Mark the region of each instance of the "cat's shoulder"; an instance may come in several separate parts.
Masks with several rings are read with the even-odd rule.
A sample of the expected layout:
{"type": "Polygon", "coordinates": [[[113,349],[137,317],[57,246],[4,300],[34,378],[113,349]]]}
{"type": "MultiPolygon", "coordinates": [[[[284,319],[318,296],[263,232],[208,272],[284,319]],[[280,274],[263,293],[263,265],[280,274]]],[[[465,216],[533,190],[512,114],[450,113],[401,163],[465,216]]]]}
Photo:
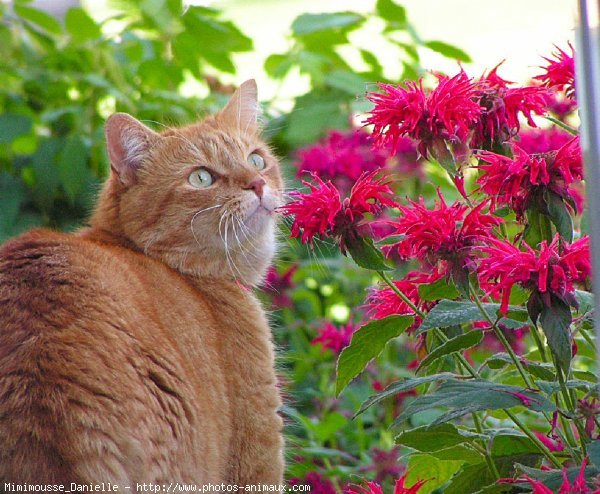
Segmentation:
{"type": "Polygon", "coordinates": [[[59,232],[47,229],[34,229],[17,237],[10,239],[0,246],[0,272],[6,276],[11,273],[22,276],[26,274],[33,275],[53,274],[66,276],[78,273],[84,278],[92,274],[128,264],[128,258],[134,254],[127,254],[129,250],[93,241],[75,234],[59,232]]]}

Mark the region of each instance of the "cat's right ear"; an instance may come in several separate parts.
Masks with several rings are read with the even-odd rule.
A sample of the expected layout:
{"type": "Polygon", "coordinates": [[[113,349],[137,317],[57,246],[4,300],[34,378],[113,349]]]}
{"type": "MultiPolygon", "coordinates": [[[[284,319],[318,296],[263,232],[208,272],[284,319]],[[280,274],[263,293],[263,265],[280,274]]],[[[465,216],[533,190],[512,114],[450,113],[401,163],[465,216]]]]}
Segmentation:
{"type": "Polygon", "coordinates": [[[138,170],[142,164],[151,146],[160,136],[156,133],[128,114],[122,113],[117,113],[110,116],[105,125],[105,131],[108,154],[112,170],[124,185],[130,186],[136,183],[138,170]]]}

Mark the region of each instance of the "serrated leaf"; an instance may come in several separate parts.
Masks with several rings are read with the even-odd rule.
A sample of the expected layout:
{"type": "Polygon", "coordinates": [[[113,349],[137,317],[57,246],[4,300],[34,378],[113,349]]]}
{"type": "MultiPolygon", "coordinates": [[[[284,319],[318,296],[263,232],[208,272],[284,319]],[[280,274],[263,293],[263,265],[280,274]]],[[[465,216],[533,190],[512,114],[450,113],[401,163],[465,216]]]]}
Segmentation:
{"type": "Polygon", "coordinates": [[[517,406],[523,406],[535,411],[552,411],[556,409],[555,405],[542,395],[532,391],[512,386],[502,385],[479,379],[470,380],[448,380],[442,383],[438,389],[434,392],[419,396],[408,404],[394,423],[395,426],[415,413],[440,407],[445,407],[451,409],[433,423],[442,423],[475,411],[505,409],[517,406]]]}
{"type": "Polygon", "coordinates": [[[597,439],[588,444],[587,449],[588,454],[591,464],[596,467],[600,469],[600,440],[597,439]]]}
{"type": "Polygon", "coordinates": [[[446,423],[438,426],[424,426],[402,432],[395,438],[395,442],[422,452],[432,452],[452,447],[461,444],[472,442],[485,436],[459,429],[454,425],[446,423]]]}
{"type": "Polygon", "coordinates": [[[368,398],[361,406],[360,410],[356,414],[356,416],[362,413],[373,405],[382,401],[401,392],[413,389],[421,385],[435,381],[448,379],[457,377],[453,374],[449,373],[442,373],[438,374],[406,379],[392,383],[381,392],[368,398]]]}
{"type": "Polygon", "coordinates": [[[351,342],[342,352],[337,360],[336,395],[339,395],[352,379],[362,372],[368,363],[380,354],[388,341],[402,334],[413,322],[413,317],[396,315],[373,321],[361,327],[353,334],[351,342]]]}
{"type": "Polygon", "coordinates": [[[450,481],[444,490],[444,493],[457,494],[471,494],[476,492],[487,485],[493,484],[496,479],[490,471],[486,463],[483,462],[478,464],[464,465],[462,467],[450,481]]]}
{"type": "Polygon", "coordinates": [[[550,219],[555,226],[557,231],[567,242],[571,243],[573,240],[573,220],[566,205],[560,196],[548,190],[546,190],[544,194],[544,198],[547,206],[550,219]]]}
{"type": "Polygon", "coordinates": [[[594,309],[594,294],[590,292],[579,290],[575,290],[575,296],[579,305],[578,313],[584,315],[590,312],[594,309]]]}
{"type": "Polygon", "coordinates": [[[563,301],[553,296],[551,302],[551,306],[544,305],[539,316],[539,321],[547,340],[550,349],[566,376],[569,370],[572,357],[572,350],[570,330],[569,328],[572,320],[571,310],[563,301]]]}
{"type": "Polygon", "coordinates": [[[480,343],[483,338],[483,331],[472,330],[450,339],[432,350],[426,357],[422,359],[416,372],[418,372],[444,356],[470,348],[480,343]]]}
{"type": "MultiPolygon", "coordinates": [[[[530,361],[522,358],[521,362],[524,368],[533,376],[541,380],[552,381],[556,379],[554,372],[554,366],[549,363],[545,363],[530,361]]],[[[506,353],[499,353],[490,357],[485,361],[484,365],[487,365],[490,369],[497,370],[509,364],[513,364],[512,358],[506,353]]]]}
{"type": "Polygon", "coordinates": [[[386,264],[384,255],[378,248],[374,246],[372,239],[365,237],[351,237],[346,240],[346,248],[357,265],[363,268],[378,271],[385,271],[394,269],[387,264],[386,264]]]}
{"type": "Polygon", "coordinates": [[[445,56],[446,57],[455,60],[468,63],[472,61],[469,55],[461,49],[453,45],[438,40],[434,40],[425,42],[425,46],[430,49],[445,56]]]}
{"type": "Polygon", "coordinates": [[[336,12],[334,13],[306,13],[299,16],[294,20],[291,27],[292,31],[295,36],[301,36],[321,31],[333,29],[353,29],[359,26],[364,20],[363,16],[353,12],[336,12]]]}
{"type": "Polygon", "coordinates": [[[448,283],[445,278],[442,278],[430,284],[423,284],[419,285],[418,290],[420,299],[427,301],[436,301],[444,299],[454,299],[459,296],[459,292],[453,285],[448,283]]]}
{"type": "MultiPolygon", "coordinates": [[[[463,301],[441,300],[427,315],[418,329],[416,335],[434,328],[441,328],[448,327],[465,323],[480,321],[485,319],[481,311],[475,303],[470,301],[463,301]]],[[[492,303],[484,303],[483,306],[489,315],[495,316],[500,308],[500,304],[492,303]]],[[[509,310],[518,313],[526,313],[525,308],[510,305],[509,310]]]]}

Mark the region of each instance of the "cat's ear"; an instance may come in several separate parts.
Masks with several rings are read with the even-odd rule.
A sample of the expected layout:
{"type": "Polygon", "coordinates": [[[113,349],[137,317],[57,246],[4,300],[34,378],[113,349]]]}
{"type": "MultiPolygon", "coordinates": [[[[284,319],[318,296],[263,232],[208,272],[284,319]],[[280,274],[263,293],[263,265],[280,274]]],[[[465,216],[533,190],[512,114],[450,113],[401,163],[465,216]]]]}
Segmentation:
{"type": "Polygon", "coordinates": [[[256,81],[253,78],[244,82],[235,92],[225,107],[219,112],[218,116],[221,120],[226,121],[231,125],[244,130],[256,124],[260,113],[260,107],[258,102],[256,81]]]}
{"type": "Polygon", "coordinates": [[[107,144],[107,149],[111,167],[123,184],[127,186],[133,185],[136,181],[136,174],[143,162],[150,147],[160,136],[131,116],[124,113],[116,113],[109,117],[105,125],[105,132],[107,144]]]}

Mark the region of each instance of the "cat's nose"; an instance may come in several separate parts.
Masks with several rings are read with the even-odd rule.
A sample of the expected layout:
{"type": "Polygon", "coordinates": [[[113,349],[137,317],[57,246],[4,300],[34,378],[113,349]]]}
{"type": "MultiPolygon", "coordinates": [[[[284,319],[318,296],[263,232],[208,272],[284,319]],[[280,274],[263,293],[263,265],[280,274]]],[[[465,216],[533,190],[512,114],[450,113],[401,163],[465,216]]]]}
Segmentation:
{"type": "Polygon", "coordinates": [[[262,198],[263,194],[263,190],[266,183],[264,179],[261,177],[257,177],[248,184],[245,188],[247,190],[253,190],[258,197],[262,198]]]}

